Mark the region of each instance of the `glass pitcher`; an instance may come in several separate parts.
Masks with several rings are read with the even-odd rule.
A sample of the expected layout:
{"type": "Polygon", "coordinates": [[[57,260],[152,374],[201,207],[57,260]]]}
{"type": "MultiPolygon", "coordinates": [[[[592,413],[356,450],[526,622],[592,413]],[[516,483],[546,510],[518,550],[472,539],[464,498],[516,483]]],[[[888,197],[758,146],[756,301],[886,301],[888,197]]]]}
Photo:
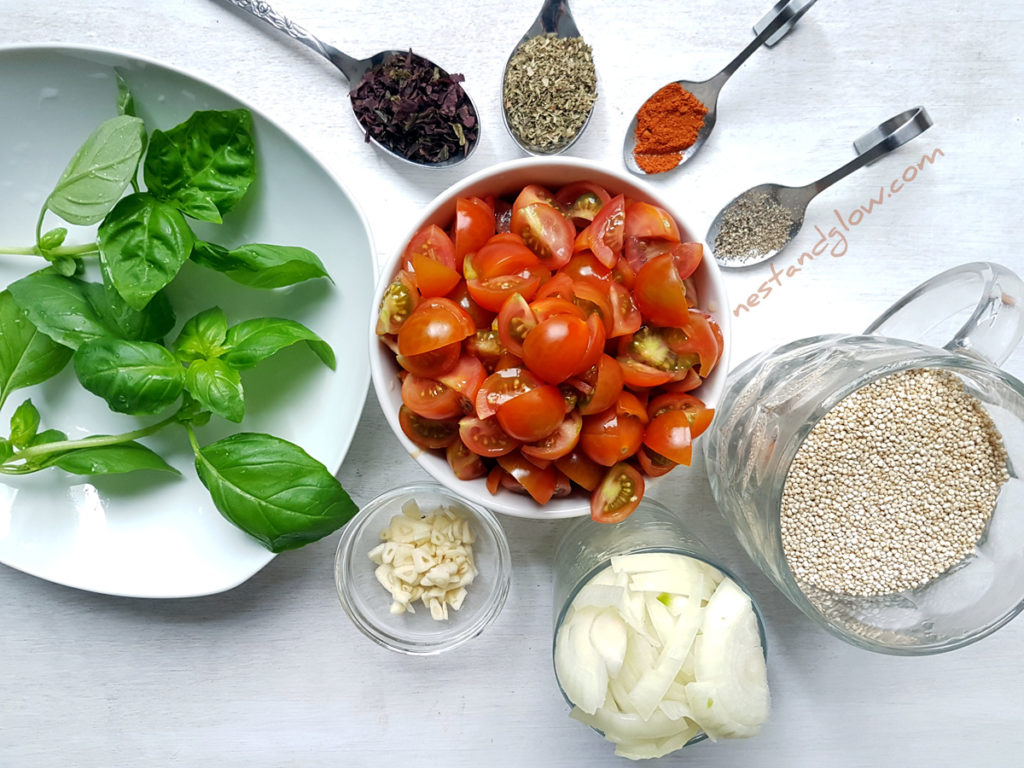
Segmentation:
{"type": "Polygon", "coordinates": [[[904,297],[860,335],[828,335],[802,339],[759,354],[731,372],[705,444],[707,470],[715,500],[746,551],[767,576],[805,614],[841,639],[870,650],[905,655],[936,653],[967,645],[1000,628],[1024,608],[1024,384],[999,368],[1024,336],[1024,281],[998,264],[976,262],[957,267],[934,277],[904,297]],[[845,397],[878,379],[909,369],[939,369],[955,374],[990,416],[1006,448],[1009,480],[1003,484],[987,527],[973,550],[964,560],[920,587],[875,597],[853,596],[798,583],[784,553],[779,512],[788,470],[801,444],[818,421],[845,397]]]}

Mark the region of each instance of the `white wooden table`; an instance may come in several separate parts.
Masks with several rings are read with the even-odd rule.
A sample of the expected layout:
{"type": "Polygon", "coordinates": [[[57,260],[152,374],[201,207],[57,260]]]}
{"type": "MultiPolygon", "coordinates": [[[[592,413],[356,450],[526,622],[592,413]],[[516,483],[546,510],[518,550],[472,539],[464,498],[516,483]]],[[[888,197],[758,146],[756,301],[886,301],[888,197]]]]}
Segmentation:
{"type": "MultiPolygon", "coordinates": [[[[0,767],[52,766],[616,765],[610,746],[568,717],[551,672],[550,556],[562,525],[505,519],[515,565],[513,590],[503,614],[487,632],[460,650],[437,658],[411,659],[380,650],[355,630],[339,607],[331,579],[336,536],[278,558],[241,587],[222,595],[186,600],[146,601],[83,593],[0,567],[0,767]]],[[[772,276],[768,266],[727,276],[734,316],[732,364],[767,346],[814,333],[860,330],[893,300],[936,271],[983,257],[1024,272],[1020,190],[1024,144],[1023,5],[1017,0],[995,0],[974,6],[951,0],[912,4],[834,0],[818,3],[782,45],[758,52],[723,91],[715,137],[685,171],[654,182],[702,233],[719,206],[761,180],[804,184],[850,159],[852,140],[885,118],[914,105],[925,104],[936,123],[923,137],[823,194],[811,205],[803,234],[776,263],[783,274],[756,306],[736,310],[772,276]],[[825,233],[900,178],[912,179],[849,229],[844,256],[825,256],[785,273],[825,233]]],[[[414,212],[463,175],[519,155],[501,126],[497,93],[505,58],[538,10],[539,2],[381,0],[376,3],[281,0],[278,9],[355,56],[409,46],[462,73],[484,120],[481,146],[468,164],[434,173],[392,164],[362,144],[339,74],[309,51],[211,0],[104,0],[92,3],[0,1],[0,43],[61,42],[101,45],[158,58],[228,88],[285,126],[346,182],[371,220],[378,258],[394,249],[414,212]]],[[[1018,621],[972,647],[936,657],[904,660],[858,651],[814,627],[755,570],[715,510],[700,464],[674,473],[653,494],[669,504],[685,497],[691,526],[746,580],[767,617],[774,716],[757,739],[699,746],[667,761],[694,766],[1017,766],[1024,751],[1024,623],[1018,621]]],[[[589,130],[571,153],[621,168],[621,138],[630,115],[647,94],[670,79],[710,77],[750,39],[750,26],[772,5],[768,0],[680,4],[645,0],[576,0],[573,8],[599,68],[600,100],[589,130]]],[[[360,503],[397,483],[426,477],[391,435],[371,394],[340,479],[360,503]]],[[[1017,353],[1010,370],[1024,375],[1024,356],[1017,353]]]]}

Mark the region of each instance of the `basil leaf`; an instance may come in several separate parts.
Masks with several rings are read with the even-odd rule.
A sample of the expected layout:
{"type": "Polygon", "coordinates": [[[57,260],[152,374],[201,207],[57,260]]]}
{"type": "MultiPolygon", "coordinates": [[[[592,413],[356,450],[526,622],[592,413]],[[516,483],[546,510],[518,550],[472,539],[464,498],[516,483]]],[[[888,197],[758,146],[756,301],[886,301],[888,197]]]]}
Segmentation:
{"type": "Polygon", "coordinates": [[[13,455],[13,447],[8,439],[4,438],[0,438],[0,463],[3,463],[13,455]]]}
{"type": "Polygon", "coordinates": [[[313,252],[301,247],[260,244],[243,245],[229,251],[221,246],[196,240],[191,256],[192,260],[206,267],[223,273],[235,282],[255,288],[270,289],[290,285],[310,279],[329,276],[321,261],[313,252]]]}
{"type": "MultiPolygon", "coordinates": [[[[176,321],[166,295],[158,294],[142,311],[132,309],[114,292],[101,285],[59,275],[45,268],[7,286],[15,301],[36,328],[55,342],[74,349],[91,340],[98,338],[121,338],[132,340],[156,341],[163,338],[176,321]]],[[[0,321],[0,326],[7,330],[8,324],[0,321]]],[[[0,350],[5,342],[0,339],[0,350]]]]}
{"type": "Polygon", "coordinates": [[[119,114],[123,115],[136,116],[135,104],[133,95],[130,90],[126,81],[120,71],[115,70],[115,78],[117,89],[117,109],[119,114]]]}
{"type": "Polygon", "coordinates": [[[279,318],[258,318],[245,321],[229,328],[226,339],[228,351],[223,354],[222,359],[231,366],[239,370],[252,367],[284,348],[299,342],[306,342],[323,363],[333,370],[336,364],[334,353],[330,346],[312,331],[296,321],[279,318]]]}
{"type": "Polygon", "coordinates": [[[67,435],[59,430],[53,429],[49,429],[36,434],[30,442],[29,447],[67,440],[67,435]]]}
{"type": "Polygon", "coordinates": [[[181,362],[219,357],[223,352],[228,326],[224,312],[218,307],[212,307],[197,314],[185,323],[174,345],[176,355],[181,362]]]}
{"type": "Polygon", "coordinates": [[[87,475],[118,474],[140,470],[153,470],[181,474],[152,450],[136,442],[115,445],[75,449],[60,454],[46,462],[46,466],[56,466],[72,474],[87,475]]]}
{"type": "Polygon", "coordinates": [[[256,176],[255,145],[252,133],[252,117],[247,109],[227,111],[196,111],[184,122],[167,131],[155,130],[150,139],[150,147],[143,165],[145,183],[152,194],[203,220],[216,222],[242,198],[256,176]]]}
{"type": "Polygon", "coordinates": [[[40,414],[29,398],[17,407],[10,421],[10,441],[13,446],[20,449],[28,446],[36,435],[40,421],[40,414]]]}
{"type": "Polygon", "coordinates": [[[24,311],[19,307],[10,291],[0,291],[0,406],[4,403],[10,392],[45,381],[61,371],[71,356],[73,350],[57,343],[36,328],[24,311]]]}
{"type": "Polygon", "coordinates": [[[56,248],[63,244],[68,232],[67,228],[61,227],[57,227],[45,232],[40,238],[38,244],[39,248],[45,252],[56,248]]]}
{"type": "Polygon", "coordinates": [[[145,128],[141,119],[127,115],[121,115],[103,122],[87,139],[68,164],[44,206],[72,224],[87,225],[99,222],[112,208],[122,195],[135,174],[145,144],[145,128]]]}
{"type": "Polygon", "coordinates": [[[346,523],[358,510],[335,477],[322,464],[311,457],[300,447],[277,437],[255,433],[238,433],[202,448],[196,447],[196,469],[200,479],[210,492],[216,506],[223,516],[274,552],[297,548],[328,535],[346,523]]]}
{"type": "Polygon", "coordinates": [[[107,338],[101,338],[82,344],[73,357],[74,368],[80,382],[89,391],[103,398],[111,409],[119,413],[138,414],[155,413],[174,403],[181,394],[184,384],[184,372],[180,364],[168,350],[159,344],[107,338]]]}
{"type": "Polygon", "coordinates": [[[186,388],[199,404],[210,411],[236,423],[241,422],[244,416],[244,394],[239,372],[219,359],[200,359],[192,362],[186,372],[186,388]]]}
{"type": "Polygon", "coordinates": [[[194,237],[183,217],[178,211],[145,193],[136,193],[123,198],[114,208],[99,227],[100,262],[115,288],[128,305],[136,309],[142,309],[154,295],[174,278],[191,252],[194,237]]]}

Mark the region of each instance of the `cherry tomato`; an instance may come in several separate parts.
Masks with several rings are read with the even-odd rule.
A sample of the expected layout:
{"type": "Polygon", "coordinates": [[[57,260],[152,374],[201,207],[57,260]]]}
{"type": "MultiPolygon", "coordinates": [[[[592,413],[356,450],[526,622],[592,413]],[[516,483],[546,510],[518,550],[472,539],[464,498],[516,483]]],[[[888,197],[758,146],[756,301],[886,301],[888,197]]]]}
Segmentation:
{"type": "Polygon", "coordinates": [[[615,313],[612,306],[611,287],[609,281],[602,281],[592,277],[583,277],[573,282],[574,290],[574,302],[583,309],[586,315],[595,314],[601,318],[606,330],[606,336],[610,336],[614,330],[615,322],[615,313]]]}
{"type": "Polygon", "coordinates": [[[557,471],[552,467],[541,469],[516,453],[499,457],[498,462],[501,467],[524,488],[537,503],[541,505],[546,504],[553,496],[557,482],[557,471]]]}
{"type": "Polygon", "coordinates": [[[676,222],[664,209],[644,202],[637,201],[629,204],[625,210],[624,233],[626,237],[659,239],[674,242],[680,242],[680,234],[676,222]]]}
{"type": "Polygon", "coordinates": [[[445,296],[460,282],[461,277],[455,269],[419,253],[415,253],[412,258],[416,287],[424,298],[445,296]]]}
{"type": "Polygon", "coordinates": [[[467,279],[490,278],[506,275],[520,274],[538,264],[539,258],[517,235],[500,234],[493,237],[464,263],[464,272],[467,279]]]}
{"type": "Polygon", "coordinates": [[[621,253],[623,245],[625,212],[624,195],[617,195],[602,207],[591,223],[576,238],[574,250],[590,250],[602,264],[609,268],[614,266],[621,253]]]}
{"type": "Polygon", "coordinates": [[[577,448],[571,451],[565,456],[555,460],[554,464],[557,469],[568,477],[575,483],[586,490],[593,491],[599,484],[606,473],[606,468],[590,459],[583,451],[577,448]]]}
{"type": "Polygon", "coordinates": [[[497,313],[506,299],[516,293],[520,294],[528,301],[533,299],[541,283],[541,273],[528,270],[520,275],[505,275],[484,279],[472,279],[467,281],[467,286],[471,296],[481,307],[497,313]]]}
{"type": "Polygon", "coordinates": [[[682,379],[699,361],[699,357],[694,353],[679,354],[676,350],[676,345],[681,350],[687,342],[685,335],[681,330],[673,328],[653,328],[649,326],[642,326],[632,335],[619,337],[618,350],[618,359],[623,368],[627,383],[632,386],[654,387],[674,380],[682,379]]]}
{"type": "Polygon", "coordinates": [[[430,298],[420,303],[401,327],[398,336],[399,352],[404,356],[419,355],[459,341],[475,333],[476,328],[470,316],[451,300],[444,298],[430,298]]]}
{"type": "Polygon", "coordinates": [[[606,338],[606,331],[601,319],[595,314],[588,317],[586,321],[589,331],[588,345],[574,373],[578,374],[586,371],[596,365],[604,353],[606,338]]]}
{"type": "Polygon", "coordinates": [[[487,469],[480,456],[470,450],[461,439],[457,439],[446,448],[446,458],[456,477],[461,480],[470,480],[487,475],[487,469]]]}
{"type": "Polygon", "coordinates": [[[397,355],[396,359],[400,366],[411,374],[428,378],[438,378],[453,369],[459,360],[461,345],[458,341],[443,347],[427,352],[415,355],[397,355]]]}
{"type": "Polygon", "coordinates": [[[456,202],[456,213],[454,227],[454,245],[456,266],[460,269],[466,255],[477,251],[495,232],[495,216],[491,205],[477,197],[459,198],[456,202]]]}
{"type": "Polygon", "coordinates": [[[529,303],[520,294],[516,293],[506,299],[502,306],[497,318],[497,332],[502,345],[506,350],[519,357],[523,357],[523,342],[527,335],[538,323],[529,303]]]}
{"type": "Polygon", "coordinates": [[[523,360],[527,367],[543,380],[553,384],[560,383],[587,366],[582,366],[591,347],[590,326],[581,318],[567,314],[559,314],[548,317],[540,322],[526,334],[523,344],[523,360]]]}
{"type": "Polygon", "coordinates": [[[683,327],[689,319],[689,312],[683,280],[676,267],[675,257],[670,253],[664,253],[646,262],[638,271],[632,293],[637,307],[647,321],[654,325],[683,327]]]}
{"type": "Polygon", "coordinates": [[[698,388],[704,382],[694,368],[690,368],[680,380],[671,382],[662,387],[662,392],[686,393],[698,388]]]}
{"type": "Polygon", "coordinates": [[[527,370],[519,367],[509,367],[495,372],[486,378],[478,391],[475,403],[476,415],[481,419],[485,419],[497,413],[498,407],[507,401],[540,386],[540,381],[531,373],[527,370]]]}
{"type": "Polygon", "coordinates": [[[638,307],[634,302],[629,290],[617,283],[613,282],[608,285],[609,291],[609,298],[612,310],[612,327],[607,337],[612,338],[634,333],[641,327],[644,319],[638,307]]]}
{"type": "Polygon", "coordinates": [[[713,419],[714,409],[707,408],[701,400],[691,395],[680,392],[667,392],[651,399],[647,408],[649,416],[652,421],[659,416],[670,411],[679,411],[686,414],[692,438],[696,438],[705,431],[713,419]]]}
{"type": "Polygon", "coordinates": [[[600,523],[618,523],[630,515],[637,507],[644,494],[645,484],[642,476],[636,468],[625,462],[620,462],[611,467],[601,484],[593,493],[591,500],[591,518],[600,523]]]}
{"type": "Polygon", "coordinates": [[[640,419],[624,414],[618,414],[617,407],[613,406],[600,413],[585,417],[580,438],[580,446],[589,457],[599,464],[609,466],[626,459],[634,454],[642,442],[644,427],[640,419]]]}
{"type": "Polygon", "coordinates": [[[575,280],[587,278],[605,281],[612,279],[612,271],[598,260],[591,251],[577,251],[560,272],[575,280]]]}
{"type": "Polygon", "coordinates": [[[565,265],[571,259],[576,232],[572,224],[557,210],[549,204],[538,202],[514,210],[511,222],[511,232],[520,235],[525,243],[540,259],[541,263],[550,269],[556,269],[565,265]]]}
{"type": "Polygon", "coordinates": [[[591,415],[605,410],[615,404],[622,390],[624,385],[622,370],[617,361],[606,354],[602,354],[595,366],[582,377],[590,386],[591,390],[579,399],[577,407],[581,415],[591,415]]]}
{"type": "Polygon", "coordinates": [[[565,213],[566,218],[573,222],[577,227],[584,227],[595,218],[602,206],[610,201],[611,195],[601,186],[591,182],[582,181],[569,184],[559,189],[554,198],[565,213]]]}
{"type": "Polygon", "coordinates": [[[669,460],[678,464],[689,465],[692,459],[692,437],[689,418],[684,410],[663,410],[648,423],[642,442],[653,451],[669,460]]]}
{"type": "Polygon", "coordinates": [[[561,393],[556,387],[549,385],[541,385],[502,403],[497,408],[497,419],[504,431],[512,437],[523,442],[533,442],[541,440],[557,429],[562,422],[565,414],[564,401],[561,393]]]}
{"type": "Polygon", "coordinates": [[[585,321],[586,316],[581,308],[568,299],[557,296],[549,296],[541,298],[537,298],[529,305],[535,319],[539,322],[556,315],[569,315],[585,321]]]}
{"type": "Polygon", "coordinates": [[[649,449],[646,445],[642,445],[635,455],[635,459],[643,474],[649,477],[659,477],[669,472],[678,465],[662,456],[649,449]]]}
{"type": "Polygon", "coordinates": [[[506,454],[516,449],[520,443],[505,432],[497,421],[496,417],[481,419],[471,416],[467,416],[458,421],[458,432],[461,439],[469,449],[479,456],[492,458],[506,454]]]}
{"type": "Polygon", "coordinates": [[[551,205],[554,203],[554,196],[546,187],[531,184],[523,188],[514,202],[512,208],[512,214],[514,217],[515,212],[525,207],[539,202],[551,205]]]}
{"type": "Polygon", "coordinates": [[[416,414],[425,418],[436,420],[455,418],[463,415],[462,399],[460,394],[439,381],[410,374],[403,381],[401,391],[403,403],[416,414]]]}
{"type": "Polygon", "coordinates": [[[450,419],[446,420],[435,420],[422,417],[403,404],[399,411],[399,420],[402,431],[410,440],[418,446],[429,450],[445,448],[457,439],[459,434],[459,421],[450,419]]]}
{"type": "Polygon", "coordinates": [[[722,351],[719,347],[720,329],[716,332],[712,325],[714,321],[707,315],[695,310],[689,310],[687,321],[683,326],[665,334],[665,339],[672,351],[679,355],[695,355],[699,357],[701,378],[706,378],[717,363],[722,351]]]}
{"type": "Polygon", "coordinates": [[[397,334],[404,322],[410,316],[420,300],[413,278],[408,272],[400,270],[385,292],[380,305],[376,330],[377,335],[397,334]]]}
{"type": "Polygon", "coordinates": [[[577,411],[572,411],[565,417],[560,425],[546,437],[538,441],[525,445],[521,449],[523,455],[529,459],[541,459],[551,461],[561,458],[571,452],[577,446],[582,426],[582,417],[577,411]]]}
{"type": "Polygon", "coordinates": [[[682,278],[686,280],[692,276],[702,260],[703,254],[703,246],[699,243],[689,243],[681,243],[671,251],[675,257],[677,270],[682,278]]]}
{"type": "Polygon", "coordinates": [[[560,298],[572,301],[574,296],[573,281],[563,270],[556,273],[541,285],[536,295],[535,300],[540,300],[550,298],[560,298]]]}
{"type": "Polygon", "coordinates": [[[462,406],[464,411],[473,410],[476,396],[483,382],[487,376],[487,371],[479,358],[470,354],[463,354],[451,370],[437,378],[440,382],[459,394],[463,400],[462,406]]]}
{"type": "Polygon", "coordinates": [[[464,310],[472,319],[477,329],[488,328],[495,317],[495,312],[485,309],[475,302],[469,293],[466,282],[463,278],[445,297],[454,302],[464,310]]]}
{"type": "Polygon", "coordinates": [[[623,382],[625,386],[639,388],[646,388],[655,387],[667,383],[672,380],[673,373],[660,370],[633,359],[619,357],[618,361],[622,369],[623,382]]]}
{"type": "Polygon", "coordinates": [[[406,247],[403,254],[402,268],[410,272],[414,272],[413,255],[419,254],[454,269],[456,266],[455,247],[450,237],[438,225],[430,224],[420,229],[412,238],[406,247]]]}

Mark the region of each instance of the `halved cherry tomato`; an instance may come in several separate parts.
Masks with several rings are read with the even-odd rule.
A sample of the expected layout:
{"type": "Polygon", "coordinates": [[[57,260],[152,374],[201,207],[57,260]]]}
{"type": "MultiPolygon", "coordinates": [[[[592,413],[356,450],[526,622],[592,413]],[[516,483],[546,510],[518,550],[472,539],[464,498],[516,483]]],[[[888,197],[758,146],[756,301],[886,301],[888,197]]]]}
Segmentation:
{"type": "Polygon", "coordinates": [[[595,218],[603,205],[610,201],[611,196],[604,188],[597,184],[584,181],[569,184],[559,189],[554,198],[564,212],[566,217],[578,227],[584,227],[595,218]]]}
{"type": "Polygon", "coordinates": [[[642,445],[635,455],[635,459],[643,474],[649,477],[659,477],[669,472],[679,465],[652,451],[647,445],[642,445]]]}
{"type": "Polygon", "coordinates": [[[467,286],[472,297],[477,303],[486,309],[496,312],[500,311],[502,305],[507,298],[515,293],[519,293],[528,301],[533,299],[541,283],[541,272],[528,270],[520,275],[503,275],[486,279],[472,279],[467,281],[467,286]]]}
{"type": "Polygon", "coordinates": [[[717,363],[721,353],[719,346],[720,328],[717,334],[712,326],[714,322],[710,316],[695,310],[689,310],[687,322],[678,328],[666,333],[665,339],[672,351],[679,355],[697,355],[700,362],[700,376],[705,379],[717,363]]]}
{"type": "Polygon", "coordinates": [[[703,252],[703,246],[699,243],[682,243],[672,251],[676,259],[676,268],[682,278],[685,280],[692,276],[702,260],[703,252]]]}
{"type": "Polygon", "coordinates": [[[703,381],[694,367],[687,371],[685,376],[678,381],[674,381],[667,384],[662,387],[663,392],[687,393],[698,388],[703,382],[703,381]]]}
{"type": "Polygon", "coordinates": [[[638,419],[643,424],[647,424],[650,419],[645,402],[642,402],[638,396],[630,391],[624,390],[617,399],[616,404],[617,415],[630,417],[638,419]]]}
{"type": "Polygon", "coordinates": [[[599,484],[606,473],[606,468],[590,459],[583,451],[577,448],[554,462],[557,469],[568,477],[575,483],[586,490],[593,491],[599,484]]]}
{"type": "Polygon", "coordinates": [[[435,420],[448,419],[463,416],[462,399],[460,394],[439,381],[410,374],[404,378],[401,390],[403,403],[416,414],[425,418],[435,420]]]}
{"type": "Polygon", "coordinates": [[[624,385],[629,387],[642,388],[655,387],[667,383],[672,380],[673,373],[660,370],[638,361],[628,358],[619,357],[617,362],[621,365],[624,385]]]}
{"type": "Polygon", "coordinates": [[[461,345],[458,341],[431,351],[415,355],[397,355],[396,359],[400,366],[411,374],[428,378],[439,378],[453,369],[459,360],[461,345]]]}
{"type": "Polygon", "coordinates": [[[541,285],[536,295],[535,300],[540,300],[550,298],[561,298],[567,300],[572,301],[574,296],[573,281],[563,270],[556,273],[541,285]]]}
{"type": "Polygon", "coordinates": [[[475,403],[476,414],[480,419],[485,419],[496,414],[498,407],[507,401],[540,386],[540,381],[528,370],[518,367],[510,367],[496,371],[486,378],[478,391],[475,403]]]}
{"type": "Polygon", "coordinates": [[[460,269],[466,254],[478,251],[495,231],[495,216],[491,205],[477,197],[459,198],[456,202],[456,212],[454,226],[454,243],[456,267],[460,269]]]}
{"type": "Polygon", "coordinates": [[[556,481],[554,490],[552,496],[554,498],[562,498],[571,495],[573,489],[572,484],[569,478],[556,469],[556,481]]]}
{"type": "Polygon", "coordinates": [[[464,412],[474,410],[476,395],[488,374],[481,360],[471,354],[463,354],[453,368],[446,373],[438,377],[439,381],[459,394],[464,401],[462,405],[464,412]]]}
{"type": "Polygon", "coordinates": [[[581,370],[582,366],[591,347],[591,332],[587,322],[576,316],[565,314],[558,314],[549,317],[540,322],[526,334],[523,344],[523,360],[527,367],[543,380],[553,384],[558,384],[581,370]]]}
{"type": "Polygon", "coordinates": [[[398,335],[399,352],[404,356],[417,355],[457,342],[475,333],[476,328],[470,316],[451,300],[444,298],[429,298],[420,303],[402,326],[398,335]]]}
{"type": "Polygon", "coordinates": [[[539,262],[538,256],[516,235],[500,234],[494,236],[464,263],[464,272],[468,280],[479,278],[486,279],[506,275],[521,274],[526,270],[536,266],[539,262]]]}
{"type": "Polygon", "coordinates": [[[612,338],[634,333],[641,327],[644,319],[633,299],[629,290],[617,283],[613,282],[608,285],[610,302],[612,309],[612,329],[608,334],[608,338],[612,338]]]}
{"type": "Polygon", "coordinates": [[[586,316],[580,307],[568,299],[557,296],[549,296],[541,298],[537,298],[529,305],[535,319],[539,322],[556,315],[570,315],[585,320],[586,316]]]}
{"type": "Polygon", "coordinates": [[[454,302],[459,306],[473,319],[475,326],[479,329],[486,328],[490,326],[495,317],[495,312],[485,309],[475,302],[470,295],[464,278],[450,291],[446,297],[454,302]]]}
{"type": "Polygon", "coordinates": [[[573,250],[590,250],[602,264],[609,268],[614,266],[621,253],[623,245],[625,212],[624,195],[617,195],[602,207],[591,223],[577,236],[573,250]]]}
{"type": "Polygon", "coordinates": [[[420,301],[420,296],[412,276],[404,270],[400,270],[384,293],[379,310],[376,332],[378,335],[397,334],[401,327],[411,314],[420,301]]]}
{"type": "Polygon", "coordinates": [[[469,449],[478,455],[492,458],[506,454],[516,449],[520,443],[509,435],[503,430],[495,417],[480,419],[473,416],[467,416],[458,421],[458,430],[459,436],[469,449]]]}
{"type": "Polygon", "coordinates": [[[686,414],[692,438],[696,438],[705,431],[712,421],[715,409],[707,408],[701,400],[691,395],[680,392],[668,392],[652,398],[647,408],[651,421],[668,411],[680,411],[686,414]]]}
{"type": "Polygon", "coordinates": [[[605,327],[606,336],[611,336],[615,325],[615,313],[612,305],[611,288],[609,282],[590,277],[583,277],[573,282],[574,290],[574,303],[581,307],[586,315],[597,314],[601,319],[605,327]]]}
{"type": "Polygon", "coordinates": [[[576,232],[572,224],[557,210],[551,205],[540,202],[515,209],[511,222],[511,232],[520,235],[526,244],[540,259],[542,264],[551,269],[556,269],[565,265],[571,259],[576,232]]]}
{"type": "Polygon", "coordinates": [[[429,450],[445,448],[458,438],[459,430],[459,422],[453,419],[445,420],[432,420],[420,416],[403,404],[399,411],[399,422],[404,434],[414,443],[418,446],[429,450]]]}
{"type": "Polygon", "coordinates": [[[638,308],[648,322],[654,325],[680,327],[685,326],[689,318],[689,310],[685,294],[683,279],[677,270],[675,258],[669,251],[650,260],[638,270],[632,294],[638,308]]]}
{"type": "Polygon", "coordinates": [[[615,404],[623,388],[623,379],[622,370],[617,361],[606,354],[602,354],[597,363],[589,372],[583,374],[583,379],[590,385],[591,390],[579,399],[577,408],[582,415],[589,415],[601,412],[615,404]]]}
{"type": "Polygon", "coordinates": [[[542,505],[547,503],[553,496],[557,482],[557,472],[552,466],[542,469],[533,464],[517,453],[498,457],[498,464],[523,487],[538,504],[542,505]]]}
{"type": "Polygon", "coordinates": [[[617,407],[613,406],[600,413],[585,417],[580,438],[580,446],[587,455],[596,462],[604,466],[611,466],[617,462],[623,461],[633,455],[642,443],[644,427],[640,419],[633,416],[618,413],[617,407]]]}
{"type": "Polygon", "coordinates": [[[487,475],[487,469],[480,456],[470,450],[461,439],[457,439],[446,448],[446,458],[456,477],[461,480],[471,480],[487,475]]]}
{"type": "Polygon", "coordinates": [[[692,459],[692,436],[689,418],[684,410],[664,410],[650,420],[644,434],[643,443],[653,451],[678,464],[689,465],[692,459]]]}
{"type": "Polygon", "coordinates": [[[512,437],[523,442],[533,442],[541,440],[557,429],[562,422],[565,414],[564,401],[561,393],[556,387],[549,385],[541,385],[502,403],[497,407],[497,419],[503,430],[512,437]]]}
{"type": "Polygon", "coordinates": [[[618,350],[619,363],[623,365],[628,384],[630,380],[636,382],[632,386],[652,387],[682,378],[699,362],[699,358],[695,353],[679,354],[673,346],[673,342],[681,347],[686,343],[685,335],[681,330],[673,328],[653,328],[649,326],[642,326],[632,335],[619,337],[618,350]]]}
{"type": "Polygon", "coordinates": [[[626,237],[659,239],[674,242],[680,242],[680,234],[676,222],[664,209],[644,202],[637,201],[629,204],[625,210],[624,233],[626,237]]]}
{"type": "Polygon", "coordinates": [[[595,366],[604,353],[606,338],[606,332],[602,320],[596,314],[592,314],[586,320],[589,331],[588,345],[581,360],[573,374],[580,374],[595,366]]]}
{"type": "Polygon", "coordinates": [[[502,483],[502,480],[507,474],[501,467],[496,465],[489,470],[486,480],[486,486],[488,490],[492,495],[496,495],[502,483]]]}
{"type": "Polygon", "coordinates": [[[642,476],[636,468],[625,462],[620,462],[611,467],[601,484],[593,493],[591,500],[591,518],[600,523],[618,523],[630,515],[637,507],[644,494],[645,484],[642,476]]]}
{"type": "Polygon", "coordinates": [[[506,299],[502,306],[497,318],[497,332],[502,345],[506,350],[519,357],[523,357],[523,342],[527,335],[538,323],[529,303],[520,294],[516,293],[506,299]]]}
{"type": "Polygon", "coordinates": [[[587,278],[603,281],[611,280],[612,271],[603,264],[589,251],[577,251],[560,272],[576,280],[587,278]]]}
{"type": "Polygon", "coordinates": [[[521,449],[522,453],[529,459],[541,459],[550,461],[558,459],[566,455],[574,449],[578,442],[582,426],[582,417],[577,411],[572,411],[565,417],[560,425],[550,434],[541,440],[525,445],[521,449]]]}
{"type": "Polygon", "coordinates": [[[455,247],[447,233],[435,224],[429,224],[420,229],[412,238],[406,247],[403,254],[402,268],[410,272],[414,272],[413,257],[417,253],[452,268],[456,267],[455,247]]]}
{"type": "Polygon", "coordinates": [[[415,253],[412,257],[416,287],[424,298],[446,296],[461,280],[460,274],[453,268],[419,253],[415,253]]]}
{"type": "Polygon", "coordinates": [[[501,343],[496,330],[486,329],[488,330],[478,330],[474,335],[467,338],[465,342],[466,353],[479,359],[483,364],[486,370],[493,371],[499,361],[506,352],[504,347],[501,343]]]}
{"type": "Polygon", "coordinates": [[[524,187],[514,201],[512,208],[512,216],[517,211],[524,207],[540,202],[550,205],[554,204],[554,195],[546,188],[542,186],[532,184],[524,187]]]}

